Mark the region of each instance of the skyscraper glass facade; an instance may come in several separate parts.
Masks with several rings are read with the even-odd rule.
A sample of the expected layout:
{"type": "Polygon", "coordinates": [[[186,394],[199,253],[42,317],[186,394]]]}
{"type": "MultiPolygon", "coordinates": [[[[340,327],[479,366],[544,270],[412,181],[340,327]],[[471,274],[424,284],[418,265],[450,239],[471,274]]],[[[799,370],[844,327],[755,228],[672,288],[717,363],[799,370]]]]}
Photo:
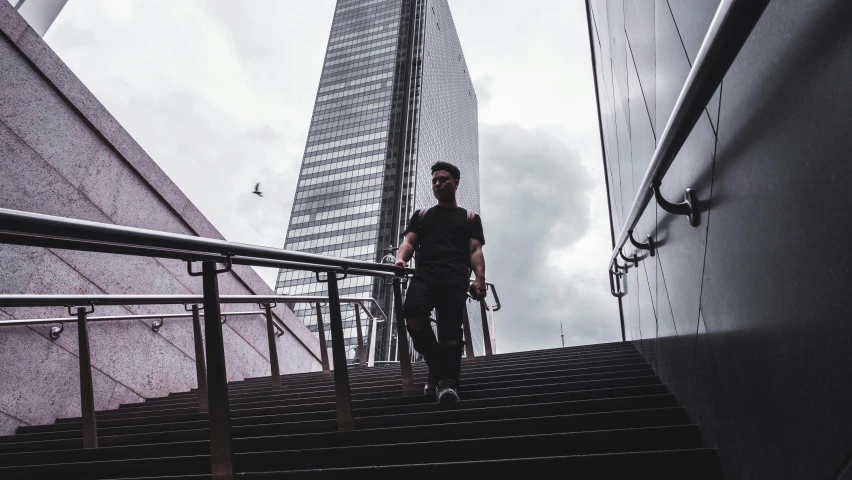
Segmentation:
{"type": "MultiPolygon", "coordinates": [[[[479,213],[477,116],[475,95],[446,0],[340,0],[336,8],[284,249],[379,262],[387,245],[398,245],[400,228],[415,209],[433,205],[429,168],[438,159],[456,163],[462,171],[461,205],[479,213]],[[409,32],[415,33],[413,63],[408,64],[409,32]],[[409,96],[405,95],[406,74],[410,75],[409,96]],[[399,142],[404,142],[405,154],[399,159],[399,142]],[[403,106],[406,97],[410,103],[405,119],[403,106]],[[408,28],[413,6],[414,29],[408,28]]],[[[282,295],[326,295],[326,284],[316,282],[313,273],[281,270],[276,289],[282,295]]],[[[385,312],[391,314],[389,290],[383,281],[367,277],[350,277],[340,282],[340,295],[377,297],[385,312]]],[[[379,325],[376,343],[377,359],[388,358],[393,343],[391,323],[379,325]]],[[[356,338],[353,312],[344,305],[343,316],[348,358],[354,359],[356,338]]],[[[291,306],[314,332],[317,324],[313,305],[297,304],[291,306]]],[[[365,340],[370,341],[370,325],[365,321],[362,325],[365,340]]]]}

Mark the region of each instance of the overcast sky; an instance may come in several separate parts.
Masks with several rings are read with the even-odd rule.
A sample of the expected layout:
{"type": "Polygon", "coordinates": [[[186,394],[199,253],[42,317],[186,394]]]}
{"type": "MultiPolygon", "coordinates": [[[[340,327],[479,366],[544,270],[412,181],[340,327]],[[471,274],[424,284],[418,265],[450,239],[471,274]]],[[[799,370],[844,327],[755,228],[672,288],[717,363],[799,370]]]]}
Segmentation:
{"type": "MultiPolygon", "coordinates": [[[[44,39],[228,240],[278,247],[283,244],[335,4],[334,0],[70,0],[44,39]],[[249,193],[259,180],[264,199],[249,193]]],[[[610,239],[585,12],[583,1],[449,0],[479,101],[481,183],[487,277],[498,285],[503,309],[495,315],[498,351],[504,352],[560,346],[560,322],[564,323],[566,346],[620,340],[617,303],[609,294],[606,272],[610,239]]],[[[277,271],[257,269],[266,282],[273,286],[277,271]]]]}

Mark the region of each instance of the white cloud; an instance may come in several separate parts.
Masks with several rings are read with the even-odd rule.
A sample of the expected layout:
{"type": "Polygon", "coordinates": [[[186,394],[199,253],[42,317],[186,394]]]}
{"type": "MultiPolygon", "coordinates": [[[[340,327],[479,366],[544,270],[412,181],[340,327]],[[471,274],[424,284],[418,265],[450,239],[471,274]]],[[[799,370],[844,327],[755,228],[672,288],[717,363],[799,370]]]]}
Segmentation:
{"type": "Polygon", "coordinates": [[[511,351],[560,346],[559,323],[564,322],[567,339],[586,343],[609,340],[618,323],[612,316],[605,275],[600,275],[600,262],[575,252],[600,254],[594,246],[598,236],[591,216],[593,195],[596,183],[582,163],[578,154],[542,130],[526,130],[514,125],[483,126],[481,137],[482,156],[489,163],[482,173],[482,199],[487,208],[484,212],[487,276],[501,291],[502,308],[496,316],[499,351],[511,351]]]}
{"type": "MultiPolygon", "coordinates": [[[[146,0],[69,2],[44,39],[228,240],[278,247],[283,246],[298,174],[334,8],[333,0],[302,2],[260,1],[249,2],[209,1],[154,2],[146,0]],[[250,193],[258,180],[265,195],[261,199],[250,193]]],[[[273,285],[277,272],[271,269],[257,269],[266,282],[273,285]]]]}
{"type": "MultiPolygon", "coordinates": [[[[335,3],[331,0],[283,1],[184,0],[179,2],[140,0],[69,2],[46,36],[48,43],[228,240],[279,247],[283,244],[335,3]],[[250,193],[258,180],[265,197],[259,198],[250,193]]],[[[584,8],[582,2],[547,1],[449,0],[480,103],[483,210],[486,221],[488,276],[499,284],[504,310],[496,315],[499,351],[558,346],[559,320],[565,321],[566,344],[617,340],[618,328],[617,303],[609,296],[605,273],[610,241],[584,8]],[[545,204],[546,215],[528,213],[545,204]]],[[[274,283],[275,270],[257,269],[268,283],[274,283]]]]}
{"type": "Polygon", "coordinates": [[[621,339],[617,303],[609,294],[606,270],[611,245],[584,2],[545,1],[527,2],[483,0],[449,0],[480,104],[480,159],[486,241],[487,277],[498,285],[504,309],[495,315],[499,352],[560,346],[560,321],[564,323],[566,345],[614,341],[621,339]]]}

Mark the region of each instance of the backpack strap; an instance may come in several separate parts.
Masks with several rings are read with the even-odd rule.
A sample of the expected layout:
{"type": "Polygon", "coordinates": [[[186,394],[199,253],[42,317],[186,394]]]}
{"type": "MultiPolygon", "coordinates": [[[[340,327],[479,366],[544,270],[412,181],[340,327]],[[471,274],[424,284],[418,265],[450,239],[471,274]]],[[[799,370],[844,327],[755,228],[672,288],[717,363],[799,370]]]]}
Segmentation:
{"type": "MultiPolygon", "coordinates": [[[[419,209],[416,214],[418,218],[419,222],[423,220],[428,210],[429,209],[419,209]]],[[[467,223],[469,224],[473,222],[476,215],[475,213],[471,211],[467,211],[467,223]]]]}

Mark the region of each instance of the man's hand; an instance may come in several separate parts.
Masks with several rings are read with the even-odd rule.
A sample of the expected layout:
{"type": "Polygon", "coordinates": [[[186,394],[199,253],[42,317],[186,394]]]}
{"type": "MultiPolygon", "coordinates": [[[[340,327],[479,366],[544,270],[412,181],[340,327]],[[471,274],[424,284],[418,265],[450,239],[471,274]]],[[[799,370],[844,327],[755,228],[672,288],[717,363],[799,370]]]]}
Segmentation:
{"type": "Polygon", "coordinates": [[[403,273],[406,269],[406,261],[400,258],[397,258],[395,262],[395,265],[403,270],[403,273]]]}
{"type": "Polygon", "coordinates": [[[486,295],[486,288],[485,281],[477,279],[472,282],[469,287],[468,290],[472,297],[478,300],[484,299],[486,295]]]}

